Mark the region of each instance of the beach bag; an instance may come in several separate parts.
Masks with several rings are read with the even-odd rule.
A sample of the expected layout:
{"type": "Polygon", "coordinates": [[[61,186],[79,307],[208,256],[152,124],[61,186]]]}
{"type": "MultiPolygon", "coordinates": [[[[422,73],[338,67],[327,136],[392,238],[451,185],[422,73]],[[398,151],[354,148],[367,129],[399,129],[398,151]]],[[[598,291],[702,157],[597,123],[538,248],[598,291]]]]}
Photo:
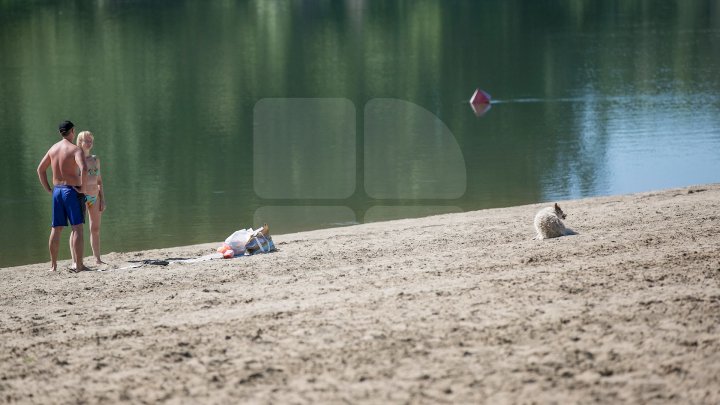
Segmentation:
{"type": "Polygon", "coordinates": [[[276,250],[275,246],[270,236],[265,236],[261,233],[256,234],[258,235],[252,237],[246,245],[245,244],[246,252],[251,255],[258,253],[268,253],[276,250]]]}

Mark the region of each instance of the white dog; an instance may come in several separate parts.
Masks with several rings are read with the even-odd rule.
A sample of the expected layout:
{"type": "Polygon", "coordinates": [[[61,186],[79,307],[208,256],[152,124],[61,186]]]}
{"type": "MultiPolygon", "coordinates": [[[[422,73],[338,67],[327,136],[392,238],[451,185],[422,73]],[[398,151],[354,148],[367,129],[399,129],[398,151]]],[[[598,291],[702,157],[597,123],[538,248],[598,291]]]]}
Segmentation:
{"type": "Polygon", "coordinates": [[[566,219],[566,215],[560,208],[556,202],[553,207],[544,208],[537,213],[534,219],[534,225],[538,235],[533,239],[546,239],[569,235],[577,234],[570,229],[565,227],[561,219],[566,219]]]}

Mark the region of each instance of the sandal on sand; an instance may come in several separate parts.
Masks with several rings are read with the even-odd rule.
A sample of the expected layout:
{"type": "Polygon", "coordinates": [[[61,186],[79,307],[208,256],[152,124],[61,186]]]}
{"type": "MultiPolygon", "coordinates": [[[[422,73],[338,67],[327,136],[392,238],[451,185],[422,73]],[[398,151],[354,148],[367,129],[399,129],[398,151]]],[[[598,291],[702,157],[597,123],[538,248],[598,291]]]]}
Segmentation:
{"type": "Polygon", "coordinates": [[[79,270],[77,268],[69,267],[68,270],[71,273],[79,273],[83,271],[92,271],[92,269],[86,266],[83,266],[83,269],[79,270]]]}
{"type": "Polygon", "coordinates": [[[156,259],[146,259],[144,260],[131,260],[128,262],[133,263],[140,263],[144,264],[153,265],[167,266],[170,262],[166,260],[156,259]]]}

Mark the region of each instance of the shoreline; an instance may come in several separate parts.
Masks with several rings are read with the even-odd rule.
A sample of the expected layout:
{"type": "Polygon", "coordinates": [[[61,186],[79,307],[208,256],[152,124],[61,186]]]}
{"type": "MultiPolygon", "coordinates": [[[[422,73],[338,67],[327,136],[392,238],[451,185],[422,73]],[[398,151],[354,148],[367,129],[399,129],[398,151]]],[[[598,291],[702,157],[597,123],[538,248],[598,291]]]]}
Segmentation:
{"type": "MultiPolygon", "coordinates": [[[[557,202],[568,215],[564,224],[579,234],[536,242],[532,218],[546,203],[365,224],[273,236],[278,252],[244,257],[118,270],[132,261],[200,257],[213,253],[220,242],[104,255],[109,268],[104,272],[48,273],[49,262],[0,269],[2,312],[0,316],[0,397],[10,402],[128,401],[171,402],[193,401],[210,402],[521,402],[531,398],[539,402],[720,402],[720,183],[633,194],[557,202]]],[[[58,262],[59,270],[67,266],[67,260],[58,262]]]]}
{"type": "MultiPolygon", "coordinates": [[[[400,221],[411,221],[447,215],[460,215],[480,211],[512,209],[523,207],[543,207],[548,206],[555,202],[566,202],[600,200],[617,197],[625,197],[659,193],[672,191],[702,189],[709,187],[720,186],[720,183],[710,183],[708,184],[699,184],[656,190],[650,190],[614,195],[603,195],[562,200],[556,200],[537,203],[530,203],[503,207],[486,208],[470,211],[450,212],[443,214],[432,214],[428,216],[394,219],[384,219],[379,221],[358,223],[278,234],[271,233],[273,238],[317,232],[338,230],[360,226],[400,221]]],[[[212,252],[224,242],[222,240],[208,242],[161,247],[152,247],[145,249],[135,250],[102,252],[102,258],[109,256],[121,261],[125,258],[139,256],[145,257],[146,253],[157,252],[161,255],[168,252],[201,252],[205,255],[212,252]]],[[[50,266],[49,256],[46,246],[42,253],[46,260],[30,263],[11,265],[0,267],[0,271],[6,270],[33,267],[43,265],[50,266]]],[[[59,254],[63,258],[58,260],[58,270],[66,270],[70,265],[69,252],[66,244],[61,244],[59,254]]],[[[88,242],[89,232],[87,229],[84,264],[94,272],[98,266],[94,265],[92,253],[88,242]]],[[[117,263],[113,266],[103,266],[101,271],[118,269],[117,263]]],[[[260,226],[257,224],[241,224],[238,226],[260,226]]],[[[66,242],[67,234],[61,242],[66,242]]]]}

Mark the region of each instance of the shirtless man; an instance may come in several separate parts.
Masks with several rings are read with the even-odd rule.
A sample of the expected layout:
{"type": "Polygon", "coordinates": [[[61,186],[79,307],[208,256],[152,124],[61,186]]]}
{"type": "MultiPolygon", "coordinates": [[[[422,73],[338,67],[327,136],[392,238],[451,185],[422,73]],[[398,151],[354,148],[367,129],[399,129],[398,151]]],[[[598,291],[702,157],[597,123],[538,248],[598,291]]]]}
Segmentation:
{"type": "Polygon", "coordinates": [[[59,131],[63,139],[52,146],[42,159],[37,169],[38,176],[45,190],[53,196],[52,204],[53,208],[52,222],[49,243],[49,247],[51,259],[51,271],[57,271],[57,259],[61,232],[67,224],[69,219],[72,230],[70,238],[70,244],[75,262],[72,267],[75,272],[84,271],[83,258],[83,227],[84,221],[82,195],[86,182],[87,167],[82,149],[73,143],[75,136],[74,125],[69,121],[65,121],[59,125],[59,131]],[[51,189],[48,182],[46,171],[49,166],[52,170],[54,187],[51,189]]]}

